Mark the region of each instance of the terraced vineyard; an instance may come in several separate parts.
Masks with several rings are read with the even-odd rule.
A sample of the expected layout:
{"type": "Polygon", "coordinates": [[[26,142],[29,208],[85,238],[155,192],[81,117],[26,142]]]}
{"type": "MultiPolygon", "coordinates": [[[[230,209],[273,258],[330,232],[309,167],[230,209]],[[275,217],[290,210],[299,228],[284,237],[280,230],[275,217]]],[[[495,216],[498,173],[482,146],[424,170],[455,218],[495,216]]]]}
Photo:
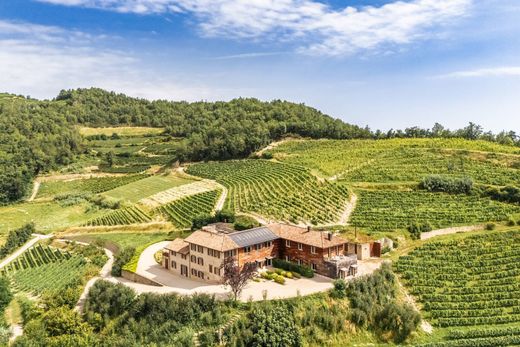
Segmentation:
{"type": "Polygon", "coordinates": [[[432,242],[424,245],[399,259],[395,266],[396,270],[400,273],[410,291],[422,304],[425,312],[425,318],[437,327],[449,328],[447,335],[448,341],[430,346],[499,346],[518,345],[520,341],[520,230],[503,233],[493,233],[468,237],[461,240],[442,242],[432,242]]]}
{"type": "Polygon", "coordinates": [[[46,197],[51,197],[59,194],[68,193],[66,194],[85,192],[90,192],[95,194],[107,191],[142,179],[148,177],[148,175],[141,175],[127,175],[115,177],[103,177],[84,179],[79,179],[66,181],[58,180],[54,181],[42,182],[37,198],[46,197]]]}
{"type": "Polygon", "coordinates": [[[130,207],[124,208],[116,210],[107,214],[91,220],[87,222],[84,226],[105,226],[126,225],[140,223],[145,223],[151,221],[151,217],[145,212],[135,205],[130,207]]]}
{"type": "Polygon", "coordinates": [[[49,290],[53,291],[62,289],[80,279],[84,272],[87,263],[85,259],[80,256],[75,255],[53,248],[38,244],[25,252],[2,270],[2,275],[7,276],[12,282],[15,288],[22,291],[39,294],[49,290]]]}
{"type": "Polygon", "coordinates": [[[469,225],[484,222],[507,220],[512,215],[520,215],[520,206],[503,203],[476,196],[460,195],[453,195],[441,193],[431,193],[423,191],[402,191],[380,190],[372,191],[362,190],[358,191],[359,199],[356,208],[351,216],[351,224],[372,230],[382,231],[405,228],[413,222],[430,222],[434,229],[456,225],[469,225]]]}
{"type": "Polygon", "coordinates": [[[192,226],[192,220],[198,215],[211,213],[215,206],[217,199],[222,192],[218,190],[212,190],[214,191],[205,192],[193,195],[183,197],[169,204],[159,207],[156,211],[164,215],[178,228],[186,228],[192,226]]]}
{"type": "Polygon", "coordinates": [[[324,181],[320,182],[304,168],[263,160],[242,160],[239,161],[213,162],[193,165],[188,168],[188,172],[193,175],[216,180],[227,188],[229,192],[225,207],[238,212],[253,212],[280,220],[295,222],[302,221],[317,224],[332,223],[339,220],[348,200],[349,193],[347,188],[324,181]]]}
{"type": "Polygon", "coordinates": [[[476,182],[498,185],[514,184],[520,181],[520,151],[517,147],[501,145],[484,141],[470,141],[459,139],[393,139],[389,140],[346,140],[340,141],[328,140],[287,142],[273,149],[274,156],[281,161],[306,167],[320,173],[325,177],[336,176],[350,182],[387,182],[418,181],[427,174],[463,175],[471,176],[476,182]]]}

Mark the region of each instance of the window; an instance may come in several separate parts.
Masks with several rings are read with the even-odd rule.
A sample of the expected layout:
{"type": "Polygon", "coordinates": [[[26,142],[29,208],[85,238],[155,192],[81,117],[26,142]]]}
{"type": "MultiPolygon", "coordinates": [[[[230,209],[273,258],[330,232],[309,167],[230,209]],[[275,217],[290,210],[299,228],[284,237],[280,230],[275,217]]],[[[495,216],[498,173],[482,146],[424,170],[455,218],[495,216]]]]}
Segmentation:
{"type": "Polygon", "coordinates": [[[200,256],[197,260],[197,264],[201,265],[202,267],[204,264],[204,259],[201,257],[200,256]]]}
{"type": "Polygon", "coordinates": [[[177,265],[175,261],[173,261],[171,262],[171,266],[173,269],[177,269],[177,265]]]}
{"type": "Polygon", "coordinates": [[[236,250],[226,251],[224,254],[224,255],[226,258],[229,257],[236,256],[237,254],[237,250],[235,249],[236,250]]]}
{"type": "Polygon", "coordinates": [[[214,270],[214,274],[221,276],[220,275],[220,268],[215,267],[214,270]]]}
{"type": "Polygon", "coordinates": [[[314,263],[312,263],[312,269],[315,271],[317,271],[317,265],[314,263]]]}
{"type": "Polygon", "coordinates": [[[192,263],[196,263],[197,259],[196,260],[196,256],[192,255],[191,257],[191,261],[192,263]]]}
{"type": "Polygon", "coordinates": [[[298,243],[298,250],[303,250],[303,244],[302,243],[298,243]]]}
{"type": "Polygon", "coordinates": [[[286,255],[285,257],[285,261],[289,262],[290,260],[289,256],[286,255]]]}
{"type": "Polygon", "coordinates": [[[272,246],[272,241],[269,241],[264,243],[264,247],[266,247],[267,248],[272,246]]]}
{"type": "Polygon", "coordinates": [[[256,244],[255,246],[255,250],[257,250],[257,251],[261,249],[262,248],[261,244],[256,244]]]}
{"type": "Polygon", "coordinates": [[[213,265],[210,264],[209,267],[209,272],[212,273],[213,271],[213,265]]]}
{"type": "Polygon", "coordinates": [[[290,240],[286,240],[285,245],[287,246],[285,247],[290,247],[290,240]]]}
{"type": "Polygon", "coordinates": [[[202,271],[198,271],[198,277],[202,279],[204,279],[204,277],[205,277],[203,272],[202,271]]]}
{"type": "Polygon", "coordinates": [[[195,244],[190,244],[190,248],[192,251],[196,251],[197,247],[195,244]]]}
{"type": "Polygon", "coordinates": [[[196,270],[192,268],[191,271],[191,275],[193,276],[197,276],[197,270],[196,270]]]}
{"type": "Polygon", "coordinates": [[[244,247],[244,252],[246,253],[250,253],[251,251],[251,246],[246,246],[248,247],[244,247]]]}
{"type": "Polygon", "coordinates": [[[203,253],[204,249],[204,247],[202,246],[197,246],[197,250],[199,253],[203,253]]]}
{"type": "Polygon", "coordinates": [[[176,256],[176,252],[175,251],[171,251],[170,253],[172,256],[176,256]]]}
{"type": "Polygon", "coordinates": [[[303,266],[303,261],[299,259],[297,260],[297,264],[301,266],[302,264],[303,266]]]}
{"type": "Polygon", "coordinates": [[[187,255],[183,254],[182,253],[181,257],[184,261],[185,260],[187,259],[187,255]]]}
{"type": "Polygon", "coordinates": [[[316,247],[315,246],[311,246],[311,252],[312,254],[316,254],[316,247]]]}

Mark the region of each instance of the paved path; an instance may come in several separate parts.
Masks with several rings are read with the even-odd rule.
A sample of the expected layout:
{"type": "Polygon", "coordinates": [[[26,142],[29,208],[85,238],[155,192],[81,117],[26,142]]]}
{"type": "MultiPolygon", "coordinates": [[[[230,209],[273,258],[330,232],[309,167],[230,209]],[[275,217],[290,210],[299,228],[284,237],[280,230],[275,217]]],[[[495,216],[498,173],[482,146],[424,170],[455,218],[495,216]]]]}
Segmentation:
{"type": "Polygon", "coordinates": [[[485,229],[485,225],[474,225],[472,226],[453,227],[449,228],[435,230],[428,232],[421,233],[420,239],[422,240],[426,240],[437,236],[443,235],[447,235],[456,233],[467,232],[483,230],[485,229]]]}
{"type": "Polygon", "coordinates": [[[53,234],[45,235],[37,234],[33,234],[34,238],[28,241],[21,247],[1,262],[0,263],[0,269],[1,269],[6,266],[15,259],[28,249],[41,240],[46,239],[53,237],[53,234]]]}
{"type": "Polygon", "coordinates": [[[28,200],[29,202],[34,200],[36,197],[39,191],[39,190],[41,183],[37,180],[39,179],[35,179],[33,184],[33,188],[32,193],[28,200]]]}
{"type": "MultiPolygon", "coordinates": [[[[82,312],[86,300],[90,289],[95,283],[98,279],[108,279],[112,278],[111,273],[112,268],[114,260],[114,256],[112,252],[108,249],[104,249],[105,253],[109,259],[105,264],[100,271],[99,276],[94,277],[89,280],[86,285],[74,309],[75,311],[82,312]]],[[[88,243],[75,242],[84,245],[88,245],[88,243]]],[[[66,239],[62,241],[67,241],[66,239]]]]}

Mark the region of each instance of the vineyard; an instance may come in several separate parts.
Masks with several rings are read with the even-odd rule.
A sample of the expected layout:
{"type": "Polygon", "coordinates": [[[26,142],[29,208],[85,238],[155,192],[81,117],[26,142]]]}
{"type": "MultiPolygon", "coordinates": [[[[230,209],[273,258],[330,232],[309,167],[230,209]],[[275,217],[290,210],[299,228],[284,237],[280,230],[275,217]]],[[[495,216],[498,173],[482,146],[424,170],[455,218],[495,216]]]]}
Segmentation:
{"type": "Polygon", "coordinates": [[[154,207],[170,203],[174,201],[182,198],[188,196],[205,192],[217,189],[219,186],[212,181],[208,180],[202,180],[191,183],[186,184],[163,191],[159,193],[153,195],[140,201],[142,204],[154,207]]]}
{"type": "Polygon", "coordinates": [[[159,207],[156,211],[166,216],[177,228],[186,228],[192,226],[192,221],[197,215],[204,214],[208,214],[213,211],[217,199],[222,192],[214,189],[213,191],[205,192],[183,197],[169,204],[159,207]]]}
{"type": "Polygon", "coordinates": [[[295,222],[311,222],[315,224],[321,224],[335,222],[339,219],[346,205],[349,195],[347,188],[324,181],[320,181],[311,175],[309,171],[300,167],[262,160],[244,160],[240,161],[214,162],[193,165],[188,168],[188,173],[205,178],[215,179],[226,187],[229,191],[225,207],[238,212],[253,212],[280,220],[295,222]]]}
{"type": "Polygon", "coordinates": [[[71,284],[79,280],[83,274],[87,263],[85,259],[80,256],[74,255],[61,250],[38,244],[25,252],[19,257],[2,269],[2,275],[7,276],[13,283],[15,288],[21,291],[40,294],[48,290],[54,291],[62,289],[71,284]]]}
{"type": "Polygon", "coordinates": [[[389,182],[418,181],[428,174],[466,175],[481,183],[499,185],[513,184],[520,181],[520,152],[518,148],[482,141],[470,141],[459,139],[392,139],[390,140],[352,140],[336,141],[330,140],[308,141],[297,141],[287,142],[272,150],[276,159],[289,163],[303,166],[316,171],[327,177],[336,175],[340,178],[350,182],[389,182]]]}
{"type": "Polygon", "coordinates": [[[42,182],[37,198],[46,197],[50,197],[61,194],[69,194],[73,193],[90,192],[95,194],[104,192],[142,179],[147,177],[147,175],[124,175],[126,176],[108,177],[104,177],[63,181],[63,180],[42,182]]]}
{"type": "Polygon", "coordinates": [[[105,226],[126,225],[140,223],[145,223],[151,221],[151,217],[145,212],[136,206],[132,206],[125,208],[119,209],[94,219],[88,221],[84,226],[105,226]]]}
{"type": "Polygon", "coordinates": [[[438,344],[431,344],[437,346],[495,346],[518,345],[520,338],[520,231],[502,233],[493,233],[468,237],[461,240],[428,243],[400,258],[395,266],[412,294],[422,303],[426,319],[436,326],[448,329],[447,337],[448,341],[438,344]]]}
{"type": "Polygon", "coordinates": [[[477,196],[459,195],[453,195],[441,193],[431,193],[422,191],[360,190],[358,204],[351,217],[351,223],[356,226],[379,231],[385,231],[405,228],[415,221],[423,223],[428,222],[435,228],[441,228],[456,225],[469,225],[484,222],[507,220],[509,216],[520,214],[520,206],[502,203],[485,198],[481,198],[477,196]]]}

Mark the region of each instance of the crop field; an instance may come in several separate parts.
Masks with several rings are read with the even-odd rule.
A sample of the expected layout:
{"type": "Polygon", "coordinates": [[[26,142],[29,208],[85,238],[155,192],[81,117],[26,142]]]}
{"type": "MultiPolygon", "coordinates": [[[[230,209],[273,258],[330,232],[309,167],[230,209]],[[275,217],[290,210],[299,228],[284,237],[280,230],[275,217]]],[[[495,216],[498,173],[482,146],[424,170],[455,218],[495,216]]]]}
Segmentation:
{"type": "Polygon", "coordinates": [[[456,225],[468,225],[486,222],[507,220],[510,215],[520,214],[520,206],[498,202],[485,198],[480,198],[476,196],[446,194],[442,193],[433,193],[422,191],[358,190],[359,199],[356,208],[351,216],[351,223],[356,226],[376,231],[384,231],[405,228],[413,222],[430,222],[434,229],[456,225]]]}
{"type": "Polygon", "coordinates": [[[174,201],[188,196],[218,189],[219,186],[212,181],[206,180],[195,181],[195,182],[186,184],[169,189],[153,195],[147,198],[140,200],[140,203],[150,206],[155,207],[173,202],[174,201]]]}
{"type": "Polygon", "coordinates": [[[193,180],[183,177],[172,175],[162,176],[156,175],[113,189],[102,194],[117,199],[127,200],[131,202],[136,202],[140,200],[169,189],[193,182],[193,180]]]}
{"type": "Polygon", "coordinates": [[[321,224],[338,221],[345,208],[349,195],[346,187],[326,182],[321,182],[310,174],[308,170],[298,167],[265,160],[243,160],[241,161],[213,162],[193,165],[188,168],[188,173],[205,178],[215,179],[229,190],[228,196],[225,207],[238,212],[255,212],[268,217],[294,222],[303,221],[321,224]]]}
{"type": "Polygon", "coordinates": [[[156,211],[164,215],[178,228],[186,228],[192,226],[192,221],[197,215],[204,214],[208,214],[212,212],[215,206],[217,200],[222,191],[214,190],[211,191],[200,193],[194,195],[186,196],[166,205],[159,207],[156,211]]]}
{"type": "Polygon", "coordinates": [[[288,163],[306,167],[325,177],[337,176],[342,179],[352,182],[418,181],[429,174],[466,175],[481,183],[500,185],[514,184],[520,181],[520,150],[516,147],[501,145],[484,141],[470,141],[459,139],[392,139],[390,140],[346,140],[290,141],[282,144],[272,150],[275,158],[288,163]]]}
{"type": "Polygon", "coordinates": [[[428,243],[401,257],[395,265],[396,270],[400,273],[406,286],[422,305],[425,312],[425,318],[435,326],[447,329],[447,341],[440,344],[431,344],[437,346],[495,346],[518,345],[520,341],[520,230],[511,232],[477,235],[454,241],[441,241],[428,243]]]}
{"type": "Polygon", "coordinates": [[[125,225],[141,223],[145,223],[151,221],[151,217],[145,212],[136,206],[119,209],[94,219],[90,220],[83,225],[88,226],[106,226],[125,225]]]}
{"type": "Polygon", "coordinates": [[[139,180],[147,177],[147,175],[124,175],[126,176],[112,177],[103,177],[84,179],[71,180],[67,181],[59,180],[42,182],[36,198],[41,198],[52,197],[60,194],[64,194],[88,192],[96,194],[110,190],[139,180]]]}
{"type": "Polygon", "coordinates": [[[175,235],[169,235],[165,232],[128,233],[112,233],[106,232],[102,233],[79,235],[67,237],[69,239],[83,242],[92,243],[98,241],[102,241],[114,244],[120,249],[123,249],[129,247],[137,247],[144,244],[148,244],[163,241],[167,239],[171,239],[175,235]]]}
{"type": "Polygon", "coordinates": [[[63,289],[68,285],[77,281],[82,277],[87,263],[85,259],[80,256],[71,254],[54,248],[38,244],[25,252],[2,270],[2,274],[8,277],[13,283],[15,288],[22,291],[31,293],[40,294],[48,290],[53,291],[63,289]]]}
{"type": "Polygon", "coordinates": [[[33,202],[29,203],[22,203],[0,207],[0,237],[4,238],[8,231],[17,228],[34,221],[38,233],[47,233],[57,229],[73,226],[78,226],[90,219],[95,218],[104,214],[107,210],[94,210],[89,208],[91,204],[85,203],[63,207],[54,202],[33,202]]]}

